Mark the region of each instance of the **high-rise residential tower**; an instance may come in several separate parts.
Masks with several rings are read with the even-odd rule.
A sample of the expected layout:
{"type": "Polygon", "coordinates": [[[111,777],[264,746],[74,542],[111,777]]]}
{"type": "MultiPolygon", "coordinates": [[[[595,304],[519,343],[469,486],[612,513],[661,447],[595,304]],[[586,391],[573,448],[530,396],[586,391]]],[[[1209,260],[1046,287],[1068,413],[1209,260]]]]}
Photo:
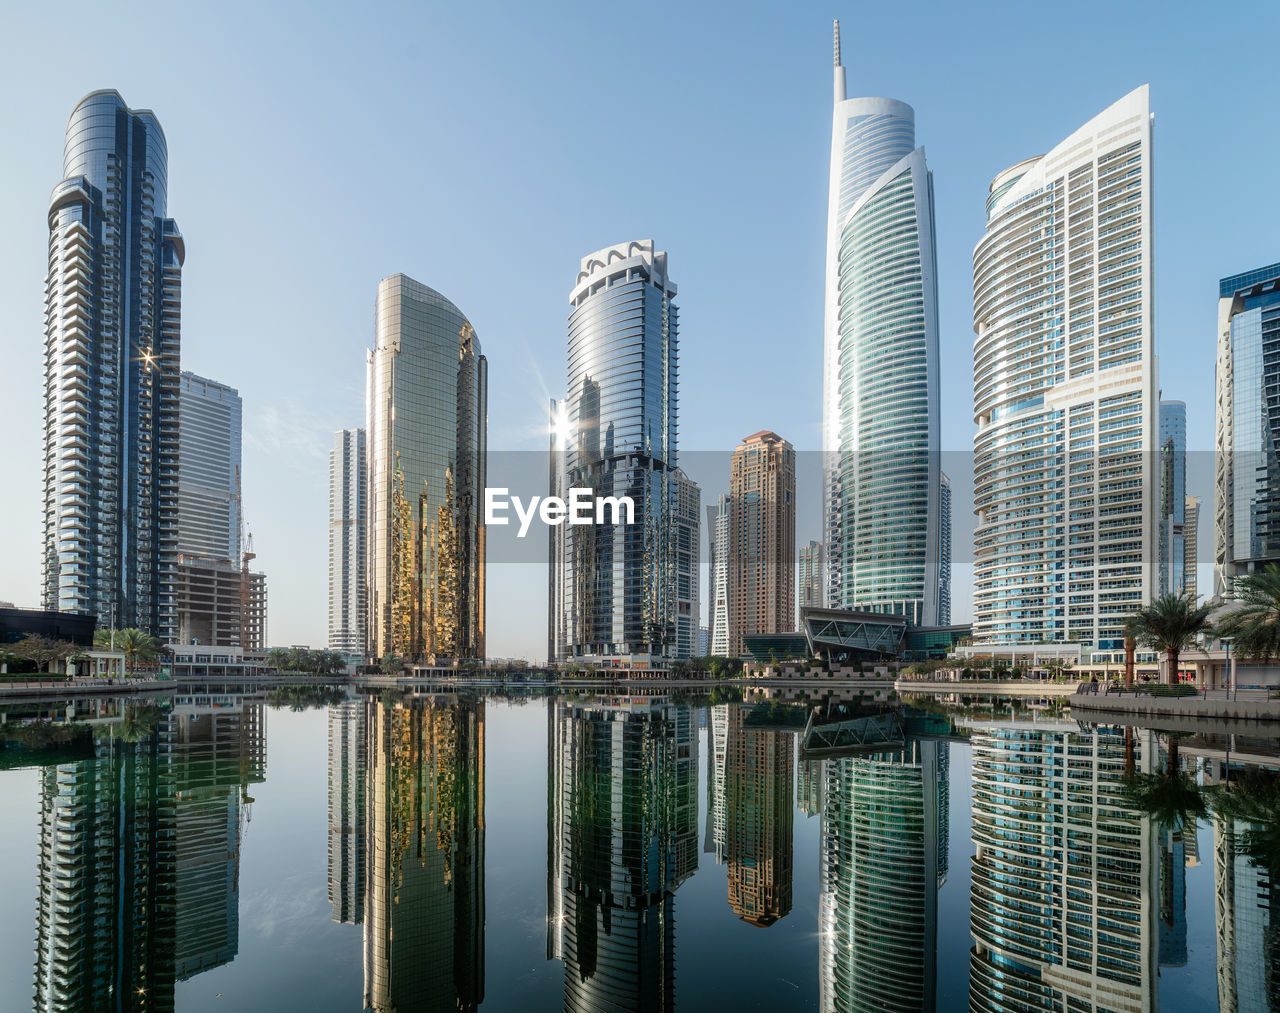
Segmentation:
{"type": "Polygon", "coordinates": [[[940,557],[939,346],[933,186],[923,147],[915,146],[914,111],[905,103],[883,98],[847,98],[838,21],[835,25],[835,94],[829,190],[824,327],[823,448],[824,525],[830,606],[900,615],[916,625],[937,625],[940,557]]]}
{"type": "Polygon", "coordinates": [[[329,526],[329,610],[328,649],[350,656],[362,655],[366,651],[367,585],[366,551],[367,547],[367,469],[365,430],[361,429],[345,429],[335,433],[329,459],[330,477],[329,526]]]}
{"type": "Polygon", "coordinates": [[[978,429],[974,439],[974,639],[981,643],[1025,644],[1070,641],[1114,649],[1123,646],[1123,621],[1153,595],[1156,568],[1157,414],[1152,306],[1152,119],[1145,85],[1122,98],[1042,156],[1021,162],[995,176],[986,201],[987,229],[974,250],[974,413],[978,429]]]}
{"type": "Polygon", "coordinates": [[[1159,404],[1159,455],[1160,495],[1157,538],[1157,588],[1159,594],[1185,594],[1187,590],[1186,557],[1186,405],[1184,401],[1161,400],[1159,404]]]}
{"type": "Polygon", "coordinates": [[[825,588],[824,577],[825,563],[824,548],[821,542],[810,540],[806,546],[802,546],[799,551],[798,574],[798,605],[800,609],[825,607],[825,588]]]}
{"type": "Polygon", "coordinates": [[[366,420],[368,467],[367,611],[369,654],[378,658],[395,655],[410,659],[482,659],[485,654],[485,533],[483,516],[486,473],[487,363],[472,325],[456,306],[438,292],[400,273],[380,282],[376,299],[375,346],[368,354],[366,420]]]}
{"type": "Polygon", "coordinates": [[[1222,279],[1220,286],[1216,379],[1214,540],[1214,597],[1229,596],[1235,578],[1280,560],[1280,401],[1274,394],[1280,385],[1280,263],[1222,279]]]}
{"type": "Polygon", "coordinates": [[[1198,545],[1198,529],[1200,509],[1200,498],[1195,496],[1186,496],[1185,501],[1184,549],[1183,566],[1185,593],[1194,601],[1198,601],[1198,589],[1197,570],[1199,562],[1198,545]]]}
{"type": "Polygon", "coordinates": [[[666,255],[648,239],[607,247],[583,258],[570,298],[566,398],[552,404],[552,492],[564,496],[570,488],[588,488],[598,497],[629,497],[634,505],[633,522],[558,526],[552,531],[549,642],[551,661],[621,660],[674,658],[677,652],[676,523],[678,313],[666,255]]]}
{"type": "Polygon", "coordinates": [[[787,632],[795,629],[795,572],[792,561],[795,557],[795,452],[791,444],[773,432],[762,431],[747,437],[734,451],[730,463],[728,579],[728,605],[729,653],[736,656],[745,653],[744,635],[787,632]]]}
{"type": "Polygon", "coordinates": [[[940,477],[940,530],[939,534],[938,609],[937,621],[940,626],[948,626],[951,622],[952,535],[952,489],[949,477],[943,472],[940,477]]]}
{"type": "Polygon", "coordinates": [[[177,551],[181,270],[186,250],[175,222],[167,216],[167,143],[153,112],[129,109],[116,91],[97,91],[76,105],[67,124],[62,181],[54,188],[49,209],[49,265],[45,288],[45,360],[43,600],[44,608],[94,614],[102,624],[141,628],[167,641],[177,632],[174,600],[177,551]]]}
{"type": "Polygon", "coordinates": [[[709,545],[708,562],[710,652],[712,656],[727,657],[729,653],[728,604],[728,572],[730,497],[721,493],[717,502],[706,506],[709,545]]]}

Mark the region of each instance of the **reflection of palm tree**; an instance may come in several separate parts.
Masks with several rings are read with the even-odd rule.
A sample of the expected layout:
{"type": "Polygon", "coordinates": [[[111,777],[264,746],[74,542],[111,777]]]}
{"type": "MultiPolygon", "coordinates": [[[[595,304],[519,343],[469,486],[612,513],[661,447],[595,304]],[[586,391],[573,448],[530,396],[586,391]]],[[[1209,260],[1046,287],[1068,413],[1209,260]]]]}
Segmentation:
{"type": "Polygon", "coordinates": [[[1234,639],[1239,657],[1265,661],[1280,656],[1280,565],[1271,563],[1262,570],[1242,576],[1235,581],[1232,592],[1240,607],[1225,613],[1218,621],[1220,635],[1234,639]]]}
{"type": "Polygon", "coordinates": [[[1125,798],[1133,807],[1152,819],[1159,828],[1175,831],[1181,830],[1195,819],[1206,817],[1207,811],[1204,796],[1192,778],[1179,769],[1178,756],[1178,735],[1171,733],[1169,737],[1169,751],[1165,771],[1161,773],[1129,773],[1124,782],[1123,790],[1125,798]]]}

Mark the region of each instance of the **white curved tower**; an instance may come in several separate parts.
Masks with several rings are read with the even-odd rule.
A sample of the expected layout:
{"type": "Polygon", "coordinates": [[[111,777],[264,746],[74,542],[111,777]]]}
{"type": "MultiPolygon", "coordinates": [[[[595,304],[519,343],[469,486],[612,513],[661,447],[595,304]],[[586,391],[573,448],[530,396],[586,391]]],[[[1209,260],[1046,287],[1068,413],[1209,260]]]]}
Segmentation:
{"type": "Polygon", "coordinates": [[[914,111],[907,104],[886,98],[846,98],[837,21],[835,25],[835,100],[831,154],[824,324],[824,540],[828,548],[828,605],[902,615],[917,625],[938,625],[941,572],[937,292],[932,179],[923,149],[915,146],[914,111]]]}
{"type": "Polygon", "coordinates": [[[974,392],[975,434],[974,635],[978,642],[1012,644],[1070,641],[1106,648],[1123,647],[1123,620],[1151,597],[1154,587],[1157,489],[1155,442],[1158,423],[1152,311],[1151,120],[1145,84],[1094,118],[1045,155],[1022,162],[996,176],[989,189],[986,232],[974,250],[974,392]]]}

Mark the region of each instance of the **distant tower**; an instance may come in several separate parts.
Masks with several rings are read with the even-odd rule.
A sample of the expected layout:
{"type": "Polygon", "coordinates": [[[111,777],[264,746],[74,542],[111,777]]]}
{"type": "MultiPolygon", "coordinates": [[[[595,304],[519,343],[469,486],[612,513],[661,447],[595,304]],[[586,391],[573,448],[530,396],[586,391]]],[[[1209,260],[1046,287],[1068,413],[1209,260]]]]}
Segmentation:
{"type": "Polygon", "coordinates": [[[177,632],[174,600],[179,506],[178,472],[181,273],[185,247],[175,222],[167,217],[167,147],[163,131],[152,111],[130,110],[116,91],[97,91],[80,100],[67,123],[62,182],[54,188],[49,209],[49,265],[45,288],[45,373],[43,599],[44,608],[94,614],[102,626],[137,627],[170,642],[177,632]]]}
{"type": "Polygon", "coordinates": [[[1184,594],[1188,588],[1185,568],[1186,486],[1186,406],[1184,401],[1160,400],[1159,405],[1159,444],[1160,494],[1157,541],[1158,545],[1157,585],[1159,594],[1184,594]]]}
{"type": "Polygon", "coordinates": [[[700,533],[701,522],[700,487],[681,469],[676,470],[674,477],[676,507],[674,512],[675,542],[673,550],[676,582],[676,633],[674,657],[684,659],[699,656],[700,608],[700,533]]]}
{"type": "Polygon", "coordinates": [[[366,649],[367,591],[367,465],[365,431],[361,429],[344,429],[335,434],[329,460],[330,485],[329,508],[329,612],[328,649],[350,656],[363,655],[366,649]]]}
{"type": "Polygon", "coordinates": [[[729,495],[721,494],[716,502],[706,507],[709,544],[709,604],[710,652],[712,656],[725,657],[729,655],[728,600],[728,572],[730,501],[729,495]]]}
{"type": "Polygon", "coordinates": [[[923,147],[915,147],[914,110],[904,103],[884,98],[847,98],[837,21],[835,25],[835,96],[829,186],[824,327],[823,453],[824,521],[830,606],[901,615],[916,625],[937,625],[940,579],[939,338],[933,186],[923,147]]]}
{"type": "Polygon", "coordinates": [[[824,547],[821,542],[810,540],[806,546],[802,546],[799,551],[798,596],[800,609],[825,607],[825,582],[824,578],[825,562],[824,547]]]}
{"type": "Polygon", "coordinates": [[[791,444],[773,432],[761,431],[746,438],[734,451],[730,463],[728,575],[728,606],[729,652],[733,657],[745,653],[744,635],[794,631],[795,627],[795,452],[791,444]]]}

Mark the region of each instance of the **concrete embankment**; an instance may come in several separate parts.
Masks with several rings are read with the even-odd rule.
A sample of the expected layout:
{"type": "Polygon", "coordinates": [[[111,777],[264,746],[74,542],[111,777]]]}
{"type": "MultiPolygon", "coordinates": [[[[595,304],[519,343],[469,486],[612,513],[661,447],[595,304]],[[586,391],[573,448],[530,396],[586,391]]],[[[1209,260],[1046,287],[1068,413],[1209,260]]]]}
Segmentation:
{"type": "Polygon", "coordinates": [[[1077,683],[1024,680],[920,680],[898,679],[893,686],[899,694],[921,693],[934,694],[1023,696],[1039,698],[1071,696],[1077,689],[1077,683]]]}
{"type": "Polygon", "coordinates": [[[1073,692],[1067,699],[1074,715],[1090,721],[1119,724],[1140,722],[1176,730],[1196,731],[1205,721],[1222,722],[1246,722],[1256,727],[1258,722],[1280,722],[1280,701],[1273,700],[1188,697],[1156,697],[1148,695],[1082,694],[1073,692]]]}

